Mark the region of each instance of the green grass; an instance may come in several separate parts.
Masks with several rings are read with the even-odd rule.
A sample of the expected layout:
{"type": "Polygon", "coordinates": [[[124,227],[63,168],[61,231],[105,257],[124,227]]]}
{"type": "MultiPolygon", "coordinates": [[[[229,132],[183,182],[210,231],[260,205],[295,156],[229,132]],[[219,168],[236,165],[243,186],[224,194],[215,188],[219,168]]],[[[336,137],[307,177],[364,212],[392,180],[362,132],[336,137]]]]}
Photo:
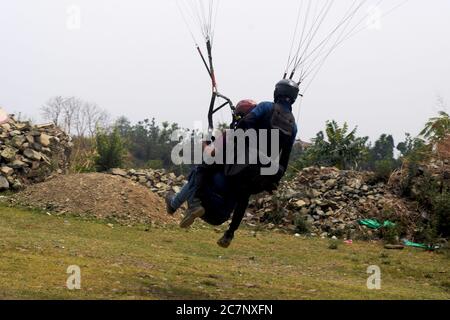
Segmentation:
{"type": "Polygon", "coordinates": [[[255,238],[247,228],[240,231],[230,249],[220,249],[215,242],[222,235],[217,230],[200,224],[190,231],[183,231],[174,226],[168,228],[139,226],[135,227],[107,226],[105,222],[86,221],[70,217],[57,217],[22,209],[8,208],[0,205],[0,299],[450,299],[449,275],[450,271],[450,261],[447,255],[408,249],[401,251],[386,251],[381,244],[357,242],[352,245],[340,244],[337,250],[330,250],[328,240],[298,238],[288,235],[265,232],[258,233],[255,238]],[[369,265],[379,265],[382,271],[382,290],[374,291],[366,289],[367,276],[366,271],[369,265]],[[71,265],[79,265],[82,277],[81,290],[71,291],[66,288],[67,268],[71,265]]]}

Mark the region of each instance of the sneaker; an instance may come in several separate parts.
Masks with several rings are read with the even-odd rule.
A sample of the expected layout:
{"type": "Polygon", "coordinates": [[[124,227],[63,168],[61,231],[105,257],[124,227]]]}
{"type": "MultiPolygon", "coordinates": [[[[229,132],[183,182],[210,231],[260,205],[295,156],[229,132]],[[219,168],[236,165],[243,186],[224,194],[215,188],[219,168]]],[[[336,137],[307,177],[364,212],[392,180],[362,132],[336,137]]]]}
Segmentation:
{"type": "Polygon", "coordinates": [[[173,208],[171,204],[174,194],[171,192],[167,194],[165,198],[166,208],[167,213],[171,215],[175,214],[175,213],[177,210],[173,208]]]}
{"type": "Polygon", "coordinates": [[[230,246],[233,239],[233,237],[228,235],[229,234],[225,234],[222,238],[218,240],[217,244],[221,247],[224,248],[228,248],[230,246]]]}
{"type": "Polygon", "coordinates": [[[185,215],[180,224],[181,229],[182,228],[188,228],[194,223],[195,219],[200,218],[205,214],[205,209],[201,206],[194,206],[196,207],[191,207],[187,209],[185,215]]]}

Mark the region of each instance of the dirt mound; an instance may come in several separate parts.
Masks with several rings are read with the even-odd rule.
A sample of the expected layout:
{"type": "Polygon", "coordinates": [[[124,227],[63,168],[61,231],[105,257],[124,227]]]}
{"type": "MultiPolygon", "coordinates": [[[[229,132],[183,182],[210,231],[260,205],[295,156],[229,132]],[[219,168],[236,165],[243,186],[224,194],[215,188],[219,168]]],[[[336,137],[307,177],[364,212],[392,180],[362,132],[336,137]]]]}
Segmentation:
{"type": "Polygon", "coordinates": [[[88,174],[63,175],[42,183],[31,186],[14,196],[12,201],[19,204],[41,209],[60,214],[70,213],[85,217],[93,217],[101,219],[111,219],[123,224],[172,223],[174,219],[166,214],[163,200],[148,189],[130,180],[118,176],[96,173],[88,174]]]}

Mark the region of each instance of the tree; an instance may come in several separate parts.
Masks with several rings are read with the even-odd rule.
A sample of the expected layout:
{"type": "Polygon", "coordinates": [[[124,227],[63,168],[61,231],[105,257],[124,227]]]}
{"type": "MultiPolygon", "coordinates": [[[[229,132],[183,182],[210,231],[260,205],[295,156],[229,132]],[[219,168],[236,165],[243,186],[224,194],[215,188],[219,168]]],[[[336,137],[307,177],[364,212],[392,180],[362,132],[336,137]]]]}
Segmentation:
{"type": "Polygon", "coordinates": [[[101,129],[98,130],[96,136],[96,145],[98,154],[96,158],[96,165],[98,171],[106,171],[112,168],[117,168],[123,166],[124,157],[125,153],[125,148],[121,137],[117,128],[114,128],[111,133],[101,129]]]}
{"type": "Polygon", "coordinates": [[[60,127],[69,134],[75,133],[76,136],[81,137],[85,137],[88,132],[91,138],[93,138],[98,127],[104,128],[108,126],[108,121],[109,117],[108,113],[100,108],[94,103],[87,102],[75,97],[65,97],[57,96],[50,99],[46,104],[41,107],[42,115],[46,120],[51,121],[56,125],[60,127]]]}
{"type": "Polygon", "coordinates": [[[312,165],[329,166],[335,166],[341,169],[358,169],[363,161],[367,158],[368,149],[366,145],[369,137],[356,137],[357,127],[350,132],[347,122],[341,127],[334,121],[328,121],[326,124],[325,134],[321,130],[313,141],[313,145],[307,148],[296,164],[297,167],[303,167],[312,165]]]}
{"type": "Polygon", "coordinates": [[[168,164],[168,157],[170,157],[170,151],[171,147],[170,142],[170,134],[179,127],[175,123],[171,126],[168,122],[163,123],[161,128],[157,125],[155,119],[150,120],[146,119],[143,121],[139,122],[131,128],[130,139],[131,144],[130,152],[138,159],[145,163],[151,160],[163,159],[164,164],[168,164]]]}
{"type": "Polygon", "coordinates": [[[407,158],[414,154],[419,153],[426,149],[426,144],[424,140],[419,138],[414,138],[408,133],[406,133],[405,141],[402,142],[397,145],[397,151],[398,149],[401,153],[401,157],[403,158],[407,158]]]}
{"type": "MultiPolygon", "coordinates": [[[[359,163],[364,159],[367,153],[367,149],[366,144],[368,140],[368,137],[356,137],[357,127],[350,131],[347,122],[341,127],[334,121],[328,121],[326,124],[326,130],[325,130],[328,141],[324,140],[319,141],[319,146],[322,146],[323,156],[330,161],[332,165],[336,166],[341,169],[356,169],[359,167],[359,163]]],[[[319,140],[322,138],[319,135],[319,140]]]]}
{"type": "Polygon", "coordinates": [[[375,142],[374,147],[370,149],[371,160],[374,162],[384,160],[394,160],[394,151],[395,145],[394,140],[392,135],[382,134],[379,139],[375,142]]]}
{"type": "Polygon", "coordinates": [[[74,126],[79,113],[81,112],[81,110],[83,103],[80,99],[73,97],[71,97],[64,100],[62,112],[64,119],[64,124],[63,122],[65,132],[70,135],[74,126]]]}
{"type": "Polygon", "coordinates": [[[394,153],[395,145],[392,135],[382,134],[374,143],[373,147],[369,147],[369,155],[366,163],[363,164],[363,169],[368,170],[375,172],[376,179],[384,181],[388,180],[392,173],[401,163],[394,157],[394,153]]]}
{"type": "Polygon", "coordinates": [[[90,137],[94,137],[98,128],[104,128],[108,126],[109,122],[109,116],[107,112],[99,107],[96,103],[85,103],[83,110],[85,114],[86,123],[88,134],[89,132],[90,137]]]}
{"type": "Polygon", "coordinates": [[[450,133],[450,117],[448,113],[441,111],[438,117],[434,117],[430,119],[426,124],[425,128],[423,130],[420,134],[422,136],[434,145],[444,140],[450,133]]]}
{"type": "Polygon", "coordinates": [[[41,108],[41,112],[44,119],[51,121],[57,126],[59,126],[61,120],[63,109],[64,104],[66,99],[61,96],[57,96],[48,100],[41,108]]]}
{"type": "Polygon", "coordinates": [[[76,135],[79,137],[85,137],[88,126],[87,122],[86,107],[87,103],[84,103],[83,106],[78,109],[75,115],[74,124],[74,128],[76,131],[76,135]]]}
{"type": "Polygon", "coordinates": [[[120,116],[116,121],[114,125],[118,130],[122,138],[125,138],[129,136],[132,128],[131,123],[125,116],[120,116]]]}

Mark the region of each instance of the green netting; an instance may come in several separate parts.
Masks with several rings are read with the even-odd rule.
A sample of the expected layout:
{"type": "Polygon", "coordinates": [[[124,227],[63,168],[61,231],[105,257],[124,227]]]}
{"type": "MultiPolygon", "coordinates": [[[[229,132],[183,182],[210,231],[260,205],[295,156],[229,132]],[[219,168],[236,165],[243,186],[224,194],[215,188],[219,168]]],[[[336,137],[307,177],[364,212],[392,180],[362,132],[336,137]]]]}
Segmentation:
{"type": "Polygon", "coordinates": [[[396,226],[395,223],[394,223],[390,221],[385,221],[384,223],[380,223],[380,222],[374,219],[365,219],[359,221],[359,224],[367,226],[368,228],[375,229],[379,229],[383,227],[386,228],[391,228],[396,226]]]}
{"type": "Polygon", "coordinates": [[[404,239],[403,244],[406,246],[418,248],[429,250],[433,250],[434,248],[435,247],[423,244],[415,243],[404,239]]]}

